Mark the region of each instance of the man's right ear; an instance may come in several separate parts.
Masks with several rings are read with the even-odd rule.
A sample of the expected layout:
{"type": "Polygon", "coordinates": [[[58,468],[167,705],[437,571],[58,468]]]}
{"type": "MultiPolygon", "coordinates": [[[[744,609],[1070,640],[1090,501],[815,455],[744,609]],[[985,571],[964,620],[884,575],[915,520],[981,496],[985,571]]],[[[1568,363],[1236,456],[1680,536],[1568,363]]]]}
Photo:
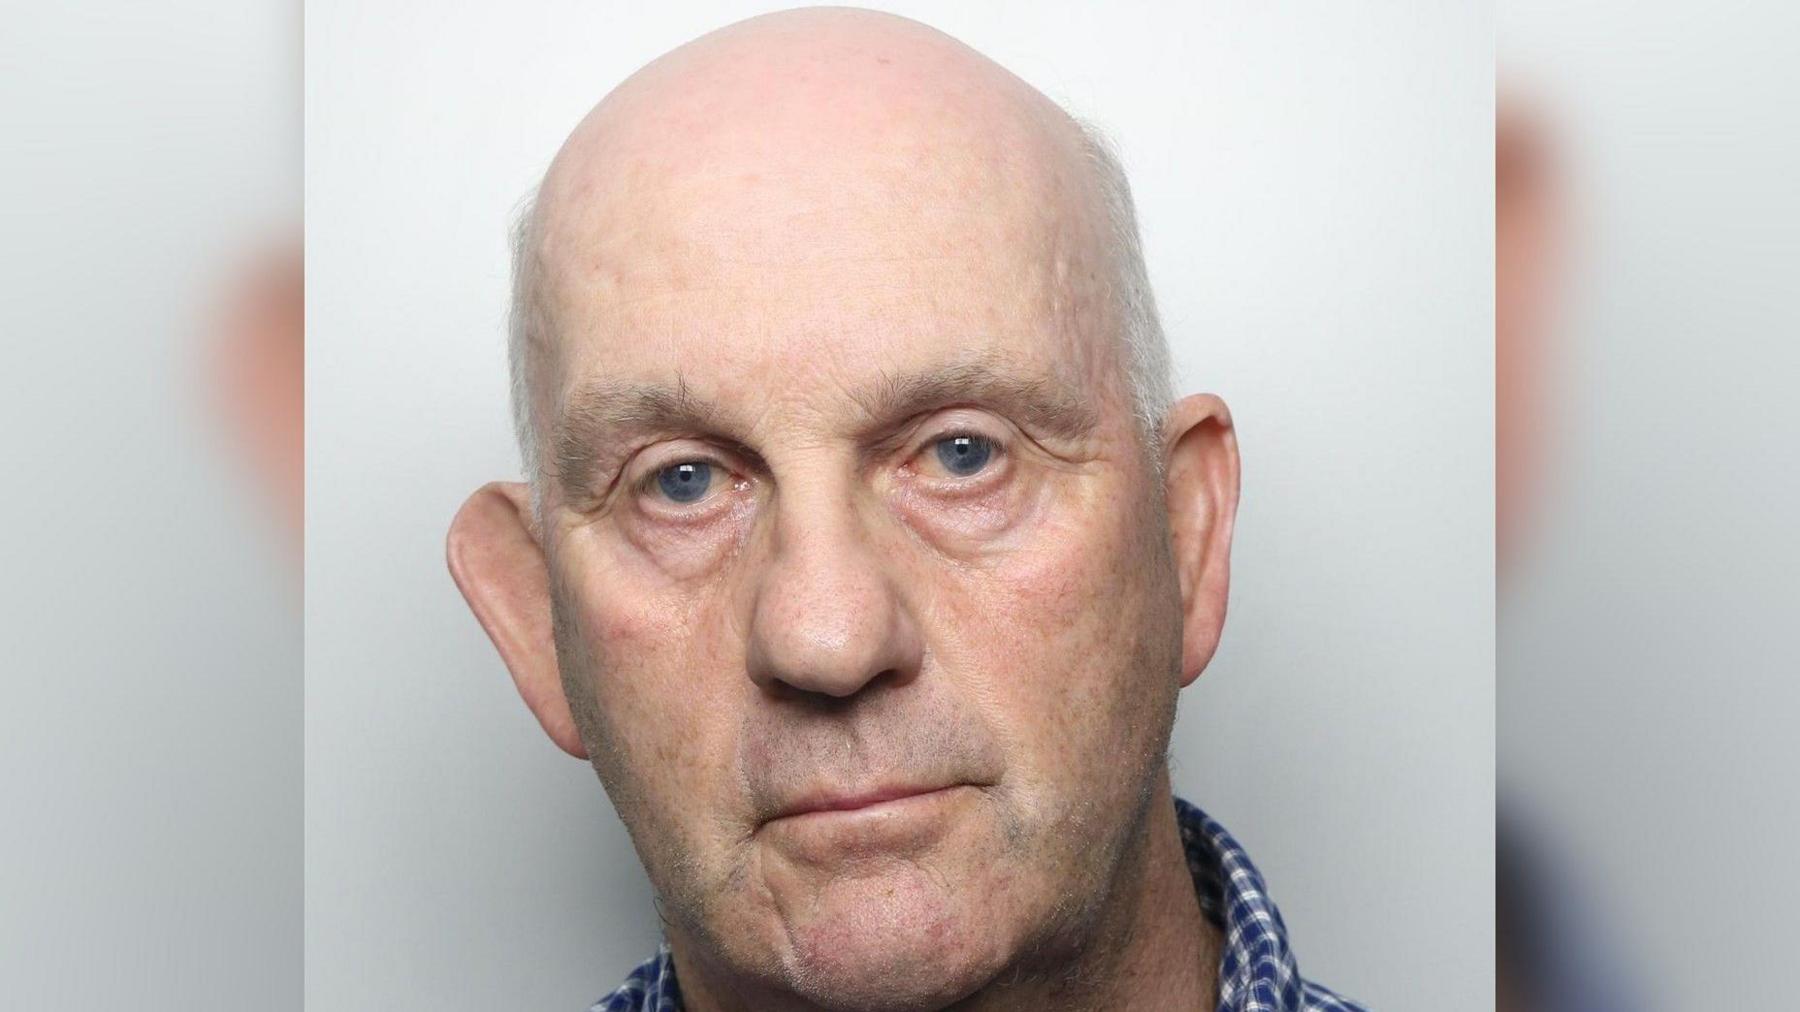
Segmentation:
{"type": "Polygon", "coordinates": [[[545,554],[533,532],[529,487],[523,483],[496,482],[483,486],[466,501],[453,519],[446,542],[447,563],[454,581],[508,668],[519,692],[550,738],[563,750],[578,758],[588,758],[562,686],[554,640],[548,567],[545,554]]]}

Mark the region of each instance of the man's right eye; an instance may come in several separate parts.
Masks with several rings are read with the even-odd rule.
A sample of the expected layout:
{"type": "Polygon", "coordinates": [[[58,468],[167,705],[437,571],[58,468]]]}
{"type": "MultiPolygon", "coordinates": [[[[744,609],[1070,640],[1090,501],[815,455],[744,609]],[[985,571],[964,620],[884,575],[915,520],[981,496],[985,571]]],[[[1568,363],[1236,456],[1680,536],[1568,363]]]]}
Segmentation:
{"type": "Polygon", "coordinates": [[[655,474],[655,486],[666,499],[677,504],[690,504],[703,499],[714,481],[714,465],[704,461],[686,461],[662,468],[655,474]]]}
{"type": "Polygon", "coordinates": [[[986,468],[994,454],[994,444],[984,437],[970,434],[960,434],[938,440],[934,448],[938,460],[949,473],[958,477],[971,477],[986,468]]]}

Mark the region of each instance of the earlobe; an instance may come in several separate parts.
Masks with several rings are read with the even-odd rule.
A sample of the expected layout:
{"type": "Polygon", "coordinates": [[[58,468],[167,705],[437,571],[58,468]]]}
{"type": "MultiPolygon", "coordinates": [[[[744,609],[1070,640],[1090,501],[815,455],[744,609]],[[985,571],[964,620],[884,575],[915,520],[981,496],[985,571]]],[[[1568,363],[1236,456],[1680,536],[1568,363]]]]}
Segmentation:
{"type": "Polygon", "coordinates": [[[454,581],[508,668],[519,692],[553,742],[575,757],[588,758],[562,686],[554,641],[548,568],[545,555],[531,527],[529,488],[521,483],[493,483],[483,486],[466,501],[452,521],[446,544],[447,562],[454,581]]]}
{"type": "Polygon", "coordinates": [[[1219,643],[1226,612],[1230,575],[1229,554],[1239,490],[1239,458],[1230,412],[1219,397],[1203,394],[1184,398],[1171,409],[1164,424],[1165,492],[1183,613],[1182,686],[1190,685],[1211,661],[1219,643]]]}

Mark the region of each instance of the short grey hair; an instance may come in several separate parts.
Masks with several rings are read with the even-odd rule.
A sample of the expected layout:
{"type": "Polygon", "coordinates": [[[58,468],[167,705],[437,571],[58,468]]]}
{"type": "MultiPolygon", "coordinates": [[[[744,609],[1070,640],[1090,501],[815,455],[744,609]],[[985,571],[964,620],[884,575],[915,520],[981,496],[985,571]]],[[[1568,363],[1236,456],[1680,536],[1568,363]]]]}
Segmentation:
{"type": "Polygon", "coordinates": [[[516,207],[511,232],[511,299],[508,316],[508,352],[512,417],[524,474],[533,489],[533,511],[536,515],[541,481],[531,386],[536,372],[541,371],[544,356],[541,345],[548,337],[548,315],[541,286],[542,255],[536,211],[541,182],[516,207]]]}
{"type": "Polygon", "coordinates": [[[1147,273],[1135,205],[1125,171],[1110,139],[1095,125],[1076,118],[1083,148],[1101,191],[1113,262],[1112,292],[1123,331],[1124,363],[1137,422],[1154,459],[1159,460],[1160,428],[1174,398],[1171,356],[1147,273]]]}
{"type": "MultiPolygon", "coordinates": [[[[1171,357],[1148,278],[1134,204],[1127,177],[1111,140],[1095,125],[1076,119],[1082,147],[1100,189],[1113,269],[1109,290],[1122,323],[1123,358],[1136,421],[1150,457],[1160,472],[1160,426],[1174,398],[1171,357]]],[[[541,288],[543,263],[535,190],[517,208],[512,232],[512,298],[508,324],[512,414],[524,472],[531,484],[534,515],[540,503],[542,473],[532,389],[544,367],[543,343],[548,339],[549,316],[541,288]]]]}

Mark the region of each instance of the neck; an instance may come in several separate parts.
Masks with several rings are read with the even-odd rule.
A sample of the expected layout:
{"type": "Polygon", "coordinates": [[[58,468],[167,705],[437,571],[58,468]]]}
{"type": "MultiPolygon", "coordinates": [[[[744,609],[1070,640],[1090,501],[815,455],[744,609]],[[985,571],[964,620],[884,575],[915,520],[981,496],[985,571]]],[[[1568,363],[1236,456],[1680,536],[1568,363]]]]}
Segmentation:
{"type": "MultiPolygon", "coordinates": [[[[1068,1009],[1153,1008],[1206,1012],[1217,1002],[1217,974],[1222,942],[1218,930],[1202,914],[1186,862],[1166,769],[1151,790],[1139,830],[1127,844],[1110,893],[1080,940],[1036,961],[1040,966],[1012,966],[993,981],[953,1006],[959,1012],[1002,1012],[1048,1008],[1068,1009]]],[[[707,986],[676,936],[675,947],[685,1006],[691,1012],[736,1008],[730,990],[707,986]]]]}

